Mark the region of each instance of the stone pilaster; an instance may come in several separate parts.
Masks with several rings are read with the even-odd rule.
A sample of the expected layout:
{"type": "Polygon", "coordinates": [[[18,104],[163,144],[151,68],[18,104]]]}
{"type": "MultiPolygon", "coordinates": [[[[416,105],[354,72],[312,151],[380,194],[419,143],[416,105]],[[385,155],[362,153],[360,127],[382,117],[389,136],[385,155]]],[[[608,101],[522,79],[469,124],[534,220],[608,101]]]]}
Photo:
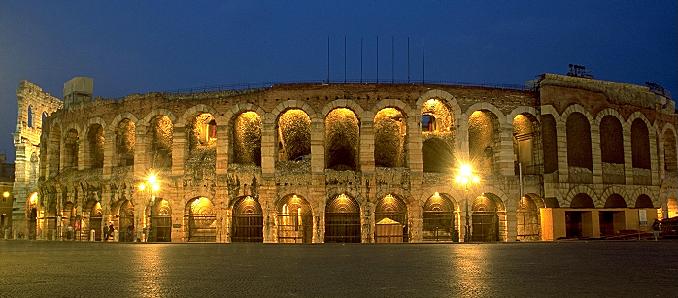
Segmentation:
{"type": "Polygon", "coordinates": [[[501,175],[506,177],[515,175],[514,167],[513,146],[513,129],[510,123],[501,123],[501,127],[499,149],[497,153],[496,164],[498,168],[497,172],[501,175]]]}
{"type": "Polygon", "coordinates": [[[359,168],[358,170],[365,174],[366,173],[374,173],[375,169],[374,148],[375,137],[374,132],[374,126],[373,119],[361,119],[360,126],[360,130],[359,157],[359,168]]]}
{"type": "Polygon", "coordinates": [[[218,125],[217,130],[217,135],[216,158],[216,171],[217,175],[223,175],[227,173],[229,158],[229,142],[228,125],[218,125]]]}
{"type": "Polygon", "coordinates": [[[146,171],[152,166],[149,162],[148,158],[149,154],[150,146],[148,146],[147,133],[146,135],[147,127],[143,125],[137,125],[137,131],[135,135],[134,161],[133,170],[134,175],[134,179],[144,179],[147,175],[146,171]]]}
{"type": "Polygon", "coordinates": [[[631,138],[630,127],[626,127],[629,129],[624,129],[623,135],[624,149],[625,172],[626,182],[627,185],[633,185],[634,176],[632,162],[632,151],[631,138]]]}
{"type": "Polygon", "coordinates": [[[263,177],[270,177],[274,176],[275,172],[275,155],[276,153],[274,140],[275,138],[275,125],[273,122],[269,122],[265,119],[262,125],[261,134],[261,168],[263,177]]]}
{"type": "MultiPolygon", "coordinates": [[[[567,183],[569,180],[569,171],[567,151],[567,144],[566,123],[563,121],[557,121],[556,128],[557,126],[557,134],[558,156],[558,163],[559,183],[567,183]]],[[[557,199],[561,200],[564,198],[559,198],[557,199]]]]}
{"type": "Polygon", "coordinates": [[[114,166],[116,161],[115,154],[115,134],[110,130],[106,132],[104,148],[103,174],[103,179],[109,179],[112,173],[112,169],[114,166]]]}
{"type": "Polygon", "coordinates": [[[407,134],[408,140],[407,144],[408,160],[409,164],[410,172],[415,173],[423,173],[423,156],[422,149],[423,143],[421,130],[419,120],[420,116],[418,115],[409,115],[407,122],[407,134]]]}
{"type": "Polygon", "coordinates": [[[311,125],[311,172],[315,175],[322,175],[324,172],[325,163],[324,132],[324,123],[322,119],[313,119],[311,125]]]}
{"type": "Polygon", "coordinates": [[[594,121],[590,121],[592,122],[590,134],[591,132],[592,150],[592,154],[593,168],[592,172],[593,176],[593,184],[602,184],[602,161],[600,143],[601,142],[600,137],[600,126],[596,125],[594,121]]]}
{"type": "Polygon", "coordinates": [[[184,166],[188,149],[188,146],[185,128],[182,125],[181,127],[177,126],[173,131],[173,137],[172,160],[172,176],[183,176],[185,168],[184,166]]]}

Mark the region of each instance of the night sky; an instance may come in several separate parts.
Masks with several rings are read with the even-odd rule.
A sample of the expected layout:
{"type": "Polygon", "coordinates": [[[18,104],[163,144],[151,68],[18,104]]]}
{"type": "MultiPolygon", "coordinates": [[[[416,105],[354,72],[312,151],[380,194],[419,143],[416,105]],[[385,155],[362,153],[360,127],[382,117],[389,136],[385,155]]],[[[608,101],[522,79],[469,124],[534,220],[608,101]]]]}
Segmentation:
{"type": "Polygon", "coordinates": [[[678,5],[676,0],[566,1],[340,1],[333,4],[317,1],[18,1],[0,0],[0,100],[3,112],[0,121],[0,152],[6,152],[10,160],[14,159],[12,136],[16,126],[16,88],[20,80],[28,80],[38,84],[51,94],[61,98],[64,82],[77,75],[94,77],[94,96],[115,97],[150,91],[164,91],[218,84],[275,81],[319,81],[327,77],[327,38],[330,37],[331,80],[344,80],[344,35],[347,40],[347,78],[352,81],[360,79],[360,39],[363,38],[363,78],[376,80],[376,40],[379,35],[379,80],[391,80],[391,37],[394,42],[394,80],[407,80],[407,38],[410,37],[410,76],[412,80],[422,80],[422,51],[425,57],[425,79],[435,81],[521,84],[544,72],[565,74],[569,63],[584,64],[597,79],[643,84],[647,81],[658,82],[678,97],[678,5]]]}

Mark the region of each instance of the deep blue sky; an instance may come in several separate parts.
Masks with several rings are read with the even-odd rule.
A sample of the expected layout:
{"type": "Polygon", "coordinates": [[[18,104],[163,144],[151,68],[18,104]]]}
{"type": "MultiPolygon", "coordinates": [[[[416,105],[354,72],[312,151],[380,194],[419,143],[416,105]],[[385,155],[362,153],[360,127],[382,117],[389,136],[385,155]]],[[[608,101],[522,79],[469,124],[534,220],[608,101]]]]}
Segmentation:
{"type": "Polygon", "coordinates": [[[359,79],[360,37],[364,38],[364,77],[374,79],[376,75],[376,36],[380,37],[379,51],[380,79],[391,79],[391,35],[395,40],[395,78],[407,79],[406,42],[410,38],[412,80],[421,80],[421,52],[425,47],[427,80],[474,82],[479,83],[522,83],[544,72],[566,73],[568,63],[584,64],[598,79],[637,83],[652,81],[660,83],[678,97],[678,51],[677,0],[565,1],[338,1],[332,5],[321,1],[27,1],[0,0],[0,99],[4,117],[0,117],[0,152],[6,152],[13,161],[12,135],[16,124],[16,86],[20,80],[26,79],[36,83],[54,95],[62,97],[63,83],[75,75],[94,77],[95,96],[117,97],[136,92],[155,91],[228,83],[325,79],[327,35],[332,39],[331,79],[343,80],[344,36],[348,39],[348,79],[359,79]]]}

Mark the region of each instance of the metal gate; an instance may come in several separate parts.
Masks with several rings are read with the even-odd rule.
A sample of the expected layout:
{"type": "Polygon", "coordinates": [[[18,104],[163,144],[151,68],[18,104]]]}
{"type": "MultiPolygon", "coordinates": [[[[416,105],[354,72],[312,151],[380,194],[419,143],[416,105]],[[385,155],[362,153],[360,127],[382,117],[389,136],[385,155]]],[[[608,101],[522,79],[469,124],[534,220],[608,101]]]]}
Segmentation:
{"type": "Polygon", "coordinates": [[[498,233],[498,217],[496,213],[497,212],[474,211],[472,215],[472,236],[471,241],[478,242],[491,242],[499,240],[498,233]]]}
{"type": "Polygon", "coordinates": [[[171,242],[171,228],[172,230],[171,216],[163,215],[159,215],[151,217],[151,230],[150,241],[155,242],[171,242]]]}
{"type": "Polygon", "coordinates": [[[388,195],[378,201],[375,208],[375,243],[397,243],[408,242],[407,209],[403,201],[391,195],[388,195]]]}
{"type": "Polygon", "coordinates": [[[151,210],[151,216],[150,220],[151,228],[149,232],[149,241],[154,242],[171,242],[172,221],[171,214],[171,207],[168,201],[160,198],[157,198],[153,207],[151,210]]]}
{"type": "MultiPolygon", "coordinates": [[[[95,241],[101,241],[102,239],[102,223],[103,219],[100,213],[98,216],[96,216],[90,217],[89,221],[90,223],[89,230],[94,230],[95,232],[95,241]]],[[[88,234],[89,236],[89,231],[88,234]]]]}
{"type": "Polygon", "coordinates": [[[216,242],[216,215],[212,214],[192,214],[186,216],[187,223],[188,227],[188,242],[216,242]]]}
{"type": "Polygon", "coordinates": [[[582,212],[565,212],[566,230],[566,238],[578,238],[583,236],[583,229],[582,212]]]}
{"type": "Polygon", "coordinates": [[[233,206],[232,227],[232,235],[231,242],[263,242],[263,216],[261,207],[257,201],[249,196],[241,199],[233,206]]]}
{"type": "Polygon", "coordinates": [[[424,211],[423,218],[423,241],[458,241],[458,235],[454,225],[454,212],[426,211],[424,211]]]}
{"type": "Polygon", "coordinates": [[[119,242],[130,242],[134,241],[134,211],[133,206],[130,201],[126,200],[121,205],[119,212],[119,219],[118,228],[119,242]]]}
{"type": "Polygon", "coordinates": [[[278,209],[278,220],[277,224],[278,230],[278,243],[311,243],[313,235],[313,219],[309,204],[303,199],[295,195],[294,195],[282,201],[284,202],[278,209]]]}
{"type": "Polygon", "coordinates": [[[326,208],[325,219],[325,232],[324,243],[361,243],[361,229],[359,207],[357,203],[351,198],[343,194],[338,196],[333,200],[329,202],[326,208]]]}

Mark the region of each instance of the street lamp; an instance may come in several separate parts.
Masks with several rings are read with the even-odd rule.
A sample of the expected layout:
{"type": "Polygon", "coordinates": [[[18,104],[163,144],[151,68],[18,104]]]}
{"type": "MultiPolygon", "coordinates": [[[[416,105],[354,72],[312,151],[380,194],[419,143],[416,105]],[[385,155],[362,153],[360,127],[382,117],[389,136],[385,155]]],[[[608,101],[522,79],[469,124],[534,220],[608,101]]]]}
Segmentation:
{"type": "Polygon", "coordinates": [[[457,175],[455,179],[458,185],[462,186],[465,192],[465,227],[464,242],[470,242],[470,231],[471,229],[469,221],[469,196],[468,198],[469,187],[480,182],[480,177],[474,174],[472,166],[468,164],[461,164],[458,170],[457,175]]]}
{"type": "Polygon", "coordinates": [[[143,192],[147,190],[151,193],[150,205],[149,203],[150,209],[150,218],[146,224],[146,242],[148,242],[151,230],[151,224],[156,192],[160,189],[159,181],[155,173],[150,173],[146,178],[146,180],[142,182],[138,185],[138,189],[143,192]]]}

